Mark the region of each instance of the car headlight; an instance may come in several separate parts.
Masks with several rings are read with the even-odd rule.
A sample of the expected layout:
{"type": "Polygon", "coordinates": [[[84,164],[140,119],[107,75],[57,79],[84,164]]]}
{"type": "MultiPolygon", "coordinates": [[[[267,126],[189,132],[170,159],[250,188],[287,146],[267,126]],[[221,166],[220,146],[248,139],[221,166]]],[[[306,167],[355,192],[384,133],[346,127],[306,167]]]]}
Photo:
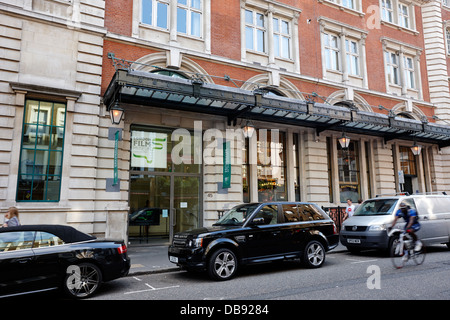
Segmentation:
{"type": "Polygon", "coordinates": [[[382,224],[380,225],[374,225],[370,226],[368,230],[371,231],[381,231],[386,230],[386,225],[382,224]]]}
{"type": "Polygon", "coordinates": [[[196,239],[189,240],[188,245],[189,247],[198,248],[202,247],[203,239],[204,238],[200,237],[198,238],[194,238],[196,239]]]}

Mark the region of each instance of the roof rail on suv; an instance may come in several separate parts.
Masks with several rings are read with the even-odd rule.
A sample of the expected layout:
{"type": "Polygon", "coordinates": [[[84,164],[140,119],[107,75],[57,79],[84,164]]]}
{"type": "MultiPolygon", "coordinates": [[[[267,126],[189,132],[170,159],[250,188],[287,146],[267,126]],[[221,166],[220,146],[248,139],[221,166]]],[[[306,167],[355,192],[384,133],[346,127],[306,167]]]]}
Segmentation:
{"type": "Polygon", "coordinates": [[[402,196],[419,195],[447,195],[449,194],[445,191],[434,191],[430,192],[426,192],[409,194],[409,192],[400,192],[394,193],[378,194],[374,197],[389,196],[399,196],[404,195],[402,196]]]}
{"type": "Polygon", "coordinates": [[[389,196],[407,196],[411,195],[407,192],[397,192],[395,193],[390,193],[382,194],[378,194],[374,197],[389,196]]]}

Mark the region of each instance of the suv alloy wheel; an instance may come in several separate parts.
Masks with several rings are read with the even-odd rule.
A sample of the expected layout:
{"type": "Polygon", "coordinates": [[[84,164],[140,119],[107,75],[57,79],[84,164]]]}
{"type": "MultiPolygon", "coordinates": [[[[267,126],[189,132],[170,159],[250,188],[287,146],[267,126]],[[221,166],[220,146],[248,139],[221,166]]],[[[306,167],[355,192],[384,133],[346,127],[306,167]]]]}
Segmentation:
{"type": "Polygon", "coordinates": [[[232,278],[236,273],[238,265],[237,258],[233,251],[226,248],[222,248],[213,253],[209,260],[208,265],[208,272],[211,278],[215,280],[227,280],[232,278]]]}
{"type": "Polygon", "coordinates": [[[305,248],[303,255],[303,263],[308,267],[313,268],[317,268],[321,266],[324,262],[325,260],[325,251],[323,246],[319,241],[315,240],[313,240],[308,243],[305,248]]]}

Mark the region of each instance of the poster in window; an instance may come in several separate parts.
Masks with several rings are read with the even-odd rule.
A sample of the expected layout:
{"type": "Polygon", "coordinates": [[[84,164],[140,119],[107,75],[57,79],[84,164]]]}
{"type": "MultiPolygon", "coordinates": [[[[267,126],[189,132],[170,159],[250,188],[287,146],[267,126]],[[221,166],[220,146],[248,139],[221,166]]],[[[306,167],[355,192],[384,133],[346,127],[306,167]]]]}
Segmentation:
{"type": "Polygon", "coordinates": [[[162,133],[139,131],[133,131],[132,135],[131,158],[131,167],[156,168],[167,168],[167,134],[162,133]]]}

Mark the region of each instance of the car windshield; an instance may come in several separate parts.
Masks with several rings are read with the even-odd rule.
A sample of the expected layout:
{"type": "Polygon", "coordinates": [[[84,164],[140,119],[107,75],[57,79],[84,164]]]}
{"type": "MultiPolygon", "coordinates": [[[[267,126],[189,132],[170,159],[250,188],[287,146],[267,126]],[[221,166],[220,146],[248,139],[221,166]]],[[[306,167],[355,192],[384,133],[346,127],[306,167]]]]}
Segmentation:
{"type": "Polygon", "coordinates": [[[368,200],[361,204],[357,209],[354,214],[354,216],[362,216],[385,215],[390,215],[393,211],[398,200],[396,199],[377,199],[373,200],[368,200]]]}
{"type": "Polygon", "coordinates": [[[224,214],[217,222],[213,224],[214,226],[225,225],[242,225],[246,220],[254,211],[260,204],[245,204],[243,205],[236,206],[224,213],[224,214]]]}

